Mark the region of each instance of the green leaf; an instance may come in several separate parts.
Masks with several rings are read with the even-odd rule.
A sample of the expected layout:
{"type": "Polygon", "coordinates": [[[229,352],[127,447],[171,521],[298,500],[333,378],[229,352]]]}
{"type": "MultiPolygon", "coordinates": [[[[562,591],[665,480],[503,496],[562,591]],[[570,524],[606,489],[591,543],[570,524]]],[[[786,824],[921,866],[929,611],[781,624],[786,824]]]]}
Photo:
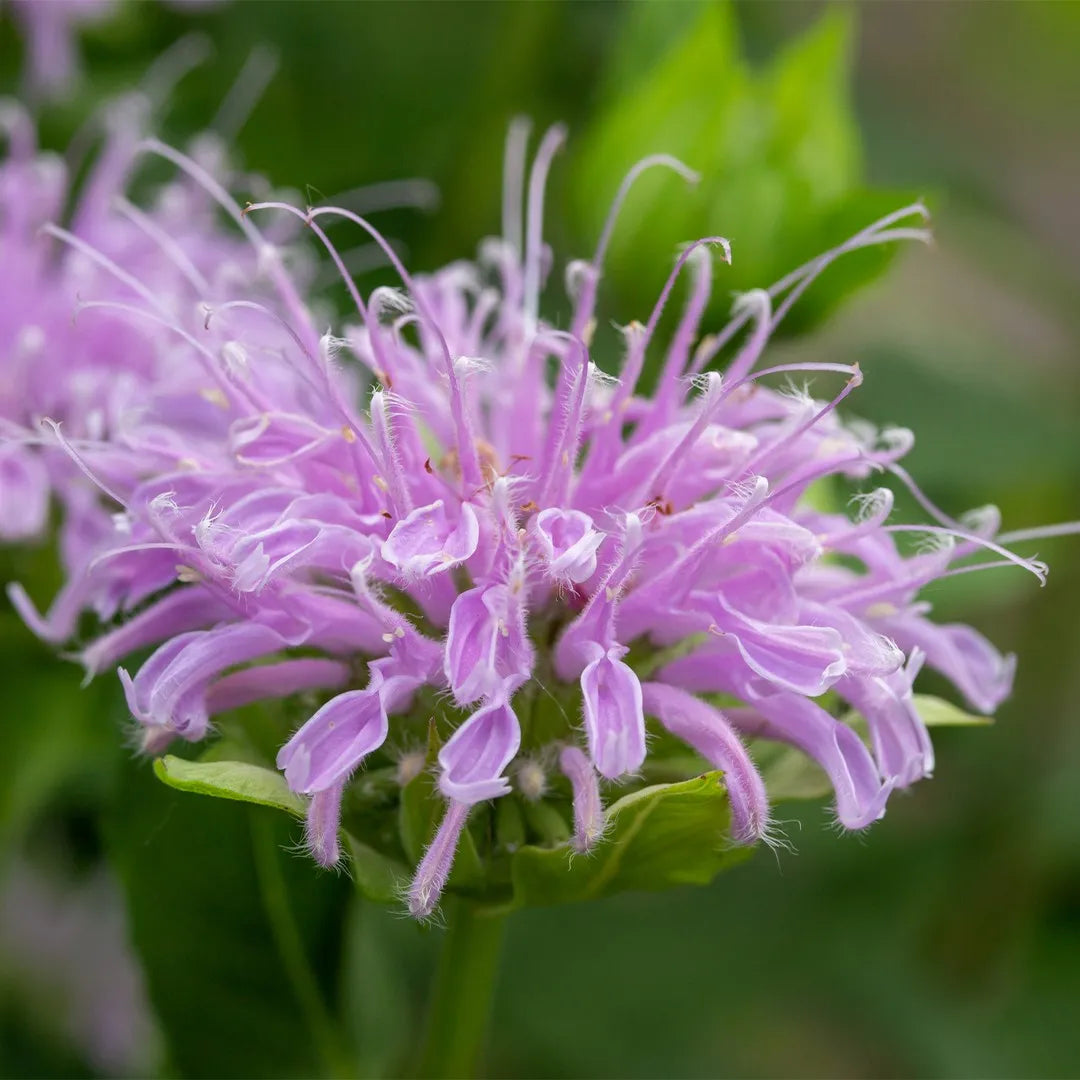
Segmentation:
{"type": "Polygon", "coordinates": [[[751,747],[752,754],[763,778],[770,802],[817,799],[832,794],[832,785],[824,771],[814,761],[801,751],[787,744],[765,740],[757,740],[751,747]]]}
{"type": "Polygon", "coordinates": [[[402,895],[403,886],[409,881],[409,871],[401,862],[383,854],[346,831],[345,838],[350,860],[351,875],[361,895],[377,904],[390,905],[399,902],[402,895]]]}
{"type": "MultiPolygon", "coordinates": [[[[761,772],[771,801],[808,800],[829,796],[832,792],[832,785],[825,773],[812,759],[792,746],[767,740],[759,740],[752,745],[752,753],[761,772]]],[[[983,726],[993,723],[992,718],[969,713],[943,699],[930,695],[917,695],[913,698],[917,713],[928,727],[955,726],[983,726]]],[[[867,725],[864,717],[852,710],[841,718],[865,739],[867,735],[867,725]]]]}
{"type": "MultiPolygon", "coordinates": [[[[103,676],[85,687],[80,685],[82,673],[76,665],[58,660],[53,649],[37,640],[13,611],[0,599],[0,682],[5,688],[5,720],[0,726],[0,865],[49,806],[64,805],[95,806],[108,789],[124,759],[122,724],[127,716],[116,679],[103,676]]],[[[42,605],[59,588],[55,548],[51,545],[0,550],[0,582],[21,581],[42,605]]]]}
{"type": "Polygon", "coordinates": [[[129,762],[104,820],[109,859],[124,889],[130,931],[170,1059],[165,1075],[188,1077],[325,1076],[340,1049],[327,1045],[325,1026],[312,1019],[312,982],[331,1014],[337,1009],[344,909],[353,892],[345,875],[325,874],[294,854],[299,831],[294,820],[256,805],[243,810],[218,799],[193,799],[175,793],[157,781],[143,763],[129,762]]]}
{"type": "Polygon", "coordinates": [[[969,713],[944,699],[931,695],[923,695],[915,694],[913,700],[918,715],[928,727],[947,726],[985,726],[993,723],[993,717],[969,713]]]}
{"type": "Polygon", "coordinates": [[[590,855],[576,855],[568,848],[547,849],[531,846],[520,849],[511,860],[513,906],[557,904],[595,898],[633,890],[659,890],[682,884],[706,884],[721,871],[747,858],[751,849],[732,847],[728,838],[730,813],[720,772],[711,772],[688,781],[648,787],[621,798],[608,809],[608,834],[590,855]]]}
{"type": "MultiPolygon", "coordinates": [[[[418,863],[434,835],[445,808],[445,802],[435,788],[433,766],[437,758],[439,741],[434,722],[429,727],[426,767],[402,789],[399,810],[399,827],[401,844],[406,856],[412,864],[418,863]]],[[[483,879],[483,868],[472,834],[466,829],[461,838],[448,883],[450,887],[472,887],[483,879]]]]}
{"type": "Polygon", "coordinates": [[[190,761],[170,755],[154,760],[155,775],[166,784],[179,790],[221,798],[258,804],[282,810],[299,817],[304,817],[306,808],[303,800],[289,789],[284,777],[276,771],[240,761],[190,761]]]}
{"type": "Polygon", "coordinates": [[[780,53],[763,89],[773,125],[771,148],[780,167],[788,171],[792,185],[801,188],[812,205],[825,205],[845,195],[860,176],[862,167],[858,133],[848,91],[852,30],[849,15],[837,7],[826,11],[817,24],[780,53]]]}
{"type": "Polygon", "coordinates": [[[428,740],[424,768],[402,788],[399,809],[399,828],[401,845],[407,858],[414,864],[420,860],[437,827],[437,817],[439,810],[439,802],[435,795],[433,776],[431,771],[437,758],[438,738],[434,723],[430,723],[428,733],[428,740]]]}
{"type": "MultiPolygon", "coordinates": [[[[620,180],[635,162],[658,151],[673,154],[701,173],[701,183],[692,190],[667,170],[651,170],[636,183],[614,235],[604,271],[608,286],[616,294],[611,311],[623,320],[647,315],[670,269],[678,244],[708,235],[725,235],[733,242],[733,266],[717,268],[713,304],[706,322],[726,321],[730,292],[767,286],[795,267],[840,242],[879,216],[879,196],[864,191],[861,145],[850,92],[851,21],[846,10],[830,9],[802,36],[788,45],[764,69],[755,69],[741,55],[730,4],[714,3],[688,10],[684,5],[636,5],[612,61],[611,88],[590,130],[580,141],[570,187],[571,209],[587,250],[597,237],[620,180]],[[658,7],[680,8],[678,18],[659,15],[658,7]],[[656,42],[669,43],[655,60],[656,42]]],[[[795,317],[782,324],[788,330],[815,322],[846,293],[882,270],[892,251],[857,254],[841,273],[831,268],[796,306],[795,317]]],[[[887,209],[896,209],[910,199],[889,196],[887,209]]]]}

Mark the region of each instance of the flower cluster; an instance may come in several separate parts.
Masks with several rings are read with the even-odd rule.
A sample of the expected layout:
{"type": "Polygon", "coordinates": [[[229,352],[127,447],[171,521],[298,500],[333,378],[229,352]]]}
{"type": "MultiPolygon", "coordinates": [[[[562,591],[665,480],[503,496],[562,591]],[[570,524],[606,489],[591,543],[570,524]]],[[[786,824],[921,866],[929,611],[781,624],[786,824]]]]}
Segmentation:
{"type": "MultiPolygon", "coordinates": [[[[0,480],[0,540],[35,540],[45,533],[52,497],[64,508],[62,550],[69,582],[46,620],[39,620],[15,590],[15,602],[42,638],[59,643],[72,636],[81,609],[91,606],[103,620],[115,616],[122,596],[96,591],[87,575],[87,562],[114,536],[120,520],[87,481],[81,458],[64,451],[70,439],[109,448],[96,455],[94,479],[107,485],[141,471],[170,470],[194,442],[221,440],[226,429],[219,400],[200,364],[244,363],[239,346],[211,358],[197,338],[207,315],[203,305],[232,294],[258,274],[258,253],[241,238],[217,225],[218,206],[204,187],[182,179],[162,186],[150,206],[140,208],[124,197],[151,104],[143,94],[132,94],[114,103],[103,115],[103,143],[83,181],[75,189],[68,178],[74,166],[38,148],[33,121],[16,103],[2,103],[0,114],[9,149],[0,166],[0,285],[6,302],[0,315],[0,480]]],[[[221,143],[208,134],[192,150],[204,167],[228,179],[221,143]]]]}
{"type": "MultiPolygon", "coordinates": [[[[881,818],[889,795],[931,773],[934,752],[911,695],[923,663],[946,675],[978,711],[992,711],[1009,691],[1014,664],[967,625],[935,625],[918,593],[927,583],[970,569],[969,555],[985,552],[1044,577],[1046,567],[1000,546],[993,512],[954,522],[927,501],[898,462],[912,445],[911,432],[840,420],[835,407],[862,381],[858,366],[829,362],[760,366],[763,348],[793,302],[834,259],[857,248],[926,236],[921,205],[889,215],[767,289],[740,295],[727,328],[701,338],[716,257],[731,258],[726,240],[710,237],[684,247],[647,322],[622,327],[625,354],[616,379],[598,370],[590,355],[604,252],[629,185],[649,167],[695,176],[665,155],[639,162],[618,193],[594,257],[565,267],[572,310],[563,330],[541,318],[541,293],[553,262],[542,238],[544,185],[564,132],[548,130],[526,175],[527,128],[516,124],[508,141],[503,236],[483,242],[477,259],[412,278],[379,232],[351,210],[264,201],[241,210],[199,163],[154,143],[181,170],[183,192],[199,192],[228,211],[249,245],[242,253],[207,227],[196,254],[174,228],[126,212],[153,257],[110,247],[111,233],[88,235],[76,246],[110,295],[107,423],[91,422],[93,395],[64,403],[53,449],[97,483],[109,526],[82,537],[82,567],[45,621],[17,588],[12,596],[31,624],[61,638],[81,606],[119,619],[79,652],[90,675],[154,645],[137,672],[119,671],[147,751],[206,736],[217,715],[245,704],[303,694],[322,702],[276,755],[290,788],[309,799],[308,844],[320,864],[338,861],[341,801],[359,768],[438,720],[438,786],[447,809],[409,889],[410,910],[423,917],[436,906],[472,807],[518,789],[534,800],[554,781],[572,791],[575,849],[587,852],[603,835],[602,783],[633,783],[650,755],[647,717],[725,774],[735,844],[771,839],[770,799],[745,740],[775,739],[798,747],[830,776],[838,822],[858,830],[881,818]],[[359,316],[335,337],[319,331],[315,313],[260,226],[282,218],[303,223],[339,268],[359,316]],[[343,217],[382,247],[404,285],[361,296],[324,228],[343,217]],[[893,489],[865,483],[882,475],[910,488],[935,520],[915,526],[892,523],[893,489]],[[821,485],[839,479],[860,489],[854,515],[822,508],[821,485]],[[661,351],[657,326],[680,277],[688,278],[687,299],[661,351]],[[834,397],[821,402],[790,381],[814,373],[839,380],[834,397]],[[119,381],[140,365],[147,351],[143,393],[119,395],[119,381]],[[868,741],[835,714],[840,703],[866,717],[868,741]],[[122,314],[139,327],[135,343],[115,336],[122,314]],[[730,343],[734,353],[720,375],[713,362],[730,343]]],[[[68,339],[77,351],[94,332],[86,311],[68,339]]]]}

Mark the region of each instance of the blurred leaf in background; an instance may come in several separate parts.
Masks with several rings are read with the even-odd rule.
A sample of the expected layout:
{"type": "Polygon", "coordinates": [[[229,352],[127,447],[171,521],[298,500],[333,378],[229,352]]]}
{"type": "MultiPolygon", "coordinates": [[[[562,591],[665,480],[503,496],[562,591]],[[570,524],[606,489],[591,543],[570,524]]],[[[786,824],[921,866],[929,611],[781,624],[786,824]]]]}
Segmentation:
{"type": "Polygon", "coordinates": [[[308,861],[293,854],[300,830],[268,809],[181,795],[160,783],[143,761],[129,763],[104,826],[108,852],[123,886],[135,946],[145,972],[150,995],[163,1035],[170,1069],[189,1077],[313,1075],[349,1075],[353,1064],[336,1013],[340,985],[345,903],[351,889],[348,879],[314,871],[308,861]]]}
{"type": "MultiPolygon", "coordinates": [[[[647,155],[662,152],[675,155],[701,174],[700,184],[688,188],[682,180],[660,170],[642,177],[629,197],[607,259],[606,274],[615,293],[614,311],[641,317],[650,310],[670,268],[677,243],[719,234],[732,240],[733,266],[724,269],[713,299],[713,318],[723,319],[729,293],[771,284],[796,266],[829,249],[886,212],[911,201],[910,196],[866,190],[859,132],[851,100],[852,12],[848,9],[831,9],[763,66],[753,65],[744,55],[732,7],[722,2],[632,5],[616,45],[598,114],[578,139],[570,208],[583,236],[598,236],[611,195],[630,166],[647,155]]],[[[805,329],[820,320],[845,294],[882,271],[893,253],[880,249],[847,257],[798,303],[784,329],[805,329]]]]}

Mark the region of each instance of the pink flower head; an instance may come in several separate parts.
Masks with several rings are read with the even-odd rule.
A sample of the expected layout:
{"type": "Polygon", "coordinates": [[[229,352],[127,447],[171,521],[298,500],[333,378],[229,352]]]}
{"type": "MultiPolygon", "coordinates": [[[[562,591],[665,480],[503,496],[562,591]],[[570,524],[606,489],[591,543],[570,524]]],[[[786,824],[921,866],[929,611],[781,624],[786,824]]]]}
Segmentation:
{"type": "MultiPolygon", "coordinates": [[[[158,648],[125,683],[132,712],[157,749],[170,737],[201,738],[217,713],[238,703],[302,691],[324,701],[285,743],[276,760],[293,791],[311,797],[308,840],[319,862],[334,862],[344,790],[357,770],[427,738],[447,812],[418,865],[408,904],[422,918],[438,903],[474,806],[508,795],[523,763],[557,759],[578,851],[600,844],[605,820],[600,784],[633,787],[649,764],[648,717],[725,774],[734,843],[770,839],[769,793],[746,742],[767,738],[799,748],[829,775],[839,823],[858,830],[882,816],[890,793],[930,774],[934,754],[911,693],[921,663],[947,676],[978,710],[991,711],[1009,691],[1013,665],[971,628],[933,624],[919,590],[985,553],[1044,578],[1044,564],[1012,553],[989,518],[969,529],[932,506],[899,465],[911,433],[842,421],[836,407],[862,382],[858,367],[838,362],[762,365],[763,348],[795,298],[843,252],[925,235],[920,204],[892,213],[770,287],[739,297],[729,325],[698,340],[716,258],[730,259],[727,241],[712,236],[684,247],[651,314],[623,329],[624,360],[614,377],[600,372],[589,355],[604,257],[625,184],[593,258],[567,268],[572,314],[565,330],[542,319],[540,301],[552,260],[542,237],[544,181],[564,135],[555,127],[540,141],[522,208],[525,142],[520,126],[510,141],[503,237],[482,244],[479,258],[413,278],[374,226],[350,209],[258,203],[243,211],[198,163],[154,143],[184,174],[176,199],[220,205],[236,221],[248,254],[239,257],[204,216],[174,233],[128,214],[126,226],[104,217],[78,252],[89,280],[144,323],[101,384],[62,402],[72,438],[13,439],[0,463],[18,493],[41,484],[38,453],[79,480],[82,565],[44,621],[20,591],[13,597],[38,631],[62,640],[84,607],[118,623],[82,652],[91,673],[151,644],[158,648]],[[299,256],[269,239],[262,223],[302,223],[342,268],[323,226],[342,218],[381,248],[401,278],[402,291],[380,287],[367,297],[346,277],[357,317],[334,337],[318,328],[305,287],[289,269],[299,256]],[[879,474],[911,487],[933,520],[919,525],[894,524],[888,488],[857,497],[855,514],[822,510],[806,493],[826,477],[854,487],[879,474]],[[684,270],[690,276],[690,297],[665,348],[656,329],[684,270]],[[813,375],[840,383],[825,400],[775,388],[769,378],[813,375]],[[843,716],[849,706],[867,719],[866,742],[843,716]],[[106,264],[103,251],[136,222],[137,230],[106,264]],[[647,363],[657,376],[650,395],[638,383],[647,363]],[[712,365],[734,343],[721,375],[712,365]]],[[[8,536],[38,527],[39,503],[0,498],[8,536]]],[[[636,168],[665,167],[692,178],[686,166],[661,156],[636,168]]],[[[422,763],[396,772],[409,781],[422,763]]]]}

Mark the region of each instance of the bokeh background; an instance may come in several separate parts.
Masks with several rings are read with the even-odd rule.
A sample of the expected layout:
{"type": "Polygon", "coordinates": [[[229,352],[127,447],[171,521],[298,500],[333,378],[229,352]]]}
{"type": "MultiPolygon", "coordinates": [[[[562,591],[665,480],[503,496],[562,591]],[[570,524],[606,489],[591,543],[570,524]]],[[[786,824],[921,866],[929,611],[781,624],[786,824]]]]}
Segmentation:
{"type": "MultiPolygon", "coordinates": [[[[764,283],[914,193],[934,207],[936,246],[902,251],[871,284],[848,296],[855,279],[886,267],[865,262],[814,289],[772,354],[859,361],[867,377],[848,410],[918,432],[909,468],[951,513],[993,500],[1015,527],[1080,517],[1080,3],[880,3],[828,10],[814,3],[276,3],[248,1],[204,6],[125,2],[82,34],[83,82],[71,102],[42,110],[45,139],[60,147],[101,100],[134,84],[183,33],[203,33],[213,54],[176,86],[157,122],[180,143],[209,124],[253,47],[269,47],[279,68],[232,147],[244,166],[315,200],[371,181],[427,176],[443,193],[435,212],[395,211],[382,219],[419,270],[465,255],[498,224],[501,140],[513,114],[568,122],[572,141],[551,182],[548,234],[559,253],[587,254],[620,173],[641,153],[669,148],[718,180],[696,196],[648,183],[628,204],[606,285],[606,316],[645,317],[678,242],[719,230],[734,240],[731,289],[764,283]]],[[[490,1075],[530,1077],[1036,1077],[1080,1074],[1080,539],[1041,543],[1053,573],[1042,591],[1025,575],[968,575],[930,593],[940,614],[965,618],[1022,658],[1015,694],[990,729],[941,731],[936,779],[892,803],[886,819],[863,836],[836,836],[823,805],[784,807],[798,855],[763,853],[709,887],[516,914],[509,932],[487,1067],[490,1075]]],[[[394,1074],[417,1039],[438,933],[360,903],[346,879],[318,873],[285,849],[298,838],[271,815],[163,789],[125,746],[123,705],[108,677],[81,691],[77,674],[35,643],[6,606],[0,616],[0,1071],[4,1076],[274,1076],[394,1074]],[[335,1046],[326,1011],[356,1034],[355,1048],[335,1046]],[[282,898],[299,914],[298,941],[274,914],[282,898]],[[312,958],[313,981],[296,971],[295,948],[312,958]]],[[[47,549],[3,554],[2,571],[50,590],[52,555],[47,549]]],[[[10,15],[0,23],[0,89],[20,93],[21,45],[10,15]]]]}

